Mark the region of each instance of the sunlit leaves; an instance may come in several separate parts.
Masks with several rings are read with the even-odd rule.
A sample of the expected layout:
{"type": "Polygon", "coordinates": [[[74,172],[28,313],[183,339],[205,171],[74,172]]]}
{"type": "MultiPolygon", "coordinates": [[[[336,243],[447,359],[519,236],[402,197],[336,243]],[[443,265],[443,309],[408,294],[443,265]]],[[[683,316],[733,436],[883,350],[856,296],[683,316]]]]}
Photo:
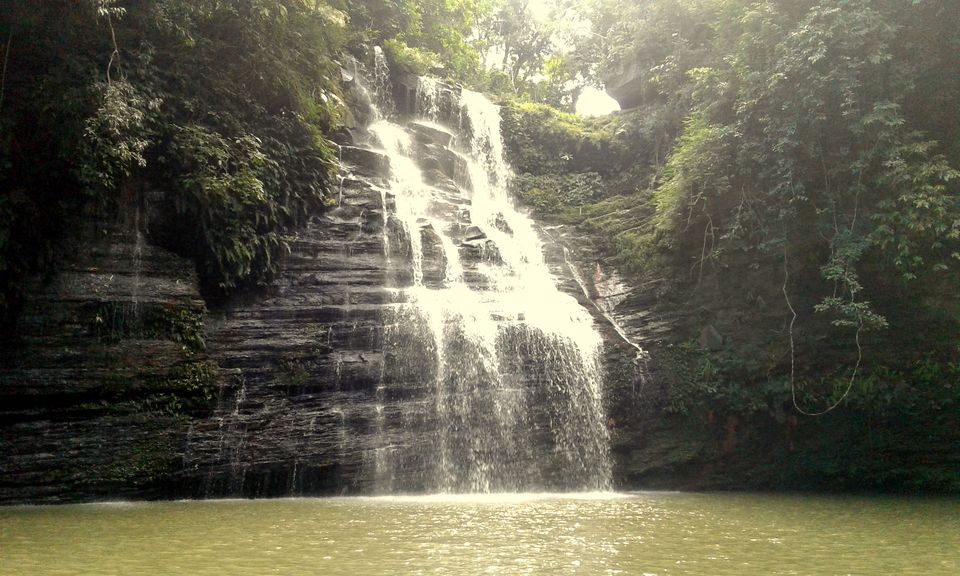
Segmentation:
{"type": "Polygon", "coordinates": [[[358,0],[336,4],[349,16],[353,48],[356,52],[369,50],[373,45],[390,45],[393,49],[390,55],[400,58],[395,62],[422,73],[428,70],[462,82],[471,80],[480,70],[480,58],[475,48],[468,43],[467,39],[480,16],[492,7],[488,0],[358,0]]]}
{"type": "Polygon", "coordinates": [[[872,235],[881,248],[892,257],[893,263],[906,280],[914,280],[924,267],[936,271],[944,271],[957,265],[955,255],[960,244],[960,194],[958,188],[960,173],[948,164],[944,156],[930,155],[933,142],[915,142],[893,148],[885,160],[883,183],[894,191],[894,195],[881,201],[873,218],[877,226],[872,235]]]}
{"type": "Polygon", "coordinates": [[[115,81],[111,83],[98,83],[93,87],[100,104],[95,114],[86,120],[81,149],[83,154],[78,167],[80,180],[93,192],[105,195],[116,192],[123,183],[135,170],[146,166],[145,150],[150,143],[147,131],[147,115],[158,111],[161,100],[144,97],[127,81],[115,81]]]}
{"type": "Polygon", "coordinates": [[[722,125],[709,123],[704,114],[696,114],[686,121],[683,133],[667,164],[664,182],[656,191],[654,198],[657,210],[657,228],[675,234],[685,234],[693,223],[702,224],[703,218],[716,204],[716,199],[730,193],[731,181],[729,174],[731,155],[729,145],[730,131],[722,125]]]}
{"type": "Polygon", "coordinates": [[[873,310],[869,302],[855,301],[833,296],[826,298],[814,307],[817,312],[830,314],[833,318],[832,325],[840,327],[860,328],[864,330],[875,330],[888,327],[888,322],[884,317],[873,310]]]}
{"type": "Polygon", "coordinates": [[[97,11],[98,16],[103,17],[108,17],[121,18],[126,12],[126,8],[117,5],[119,1],[115,0],[92,0],[97,11]]]}

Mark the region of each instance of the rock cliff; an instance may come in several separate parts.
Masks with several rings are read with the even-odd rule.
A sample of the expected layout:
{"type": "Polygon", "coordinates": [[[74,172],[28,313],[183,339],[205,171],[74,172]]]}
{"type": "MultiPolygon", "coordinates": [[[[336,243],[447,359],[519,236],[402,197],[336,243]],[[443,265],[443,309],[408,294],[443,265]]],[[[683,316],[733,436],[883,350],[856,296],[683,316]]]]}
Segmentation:
{"type": "MultiPolygon", "coordinates": [[[[501,214],[488,229],[470,219],[470,176],[453,128],[476,130],[459,117],[457,88],[403,77],[393,83],[399,111],[410,113],[431,99],[435,107],[428,122],[402,115],[415,161],[432,192],[429,210],[414,223],[403,222],[390,184],[391,161],[374,136],[357,125],[342,146],[336,205],[314,217],[295,239],[281,273],[269,287],[238,294],[208,314],[189,263],[154,245],[136,207],[125,222],[85,233],[75,244],[77,256],[65,259],[54,279],[37,280],[0,370],[2,474],[0,502],[60,502],[101,498],[259,496],[361,493],[444,488],[423,473],[437,462],[426,462],[421,444],[435,443],[437,426],[448,426],[445,465],[473,470],[449,487],[510,489],[513,484],[477,471],[476,455],[493,448],[544,453],[542,469],[509,471],[544,487],[564,487],[598,472],[569,468],[587,454],[555,435],[549,423],[576,413],[578,400],[550,391],[569,377],[540,362],[537,349],[551,355],[569,354],[549,339],[521,327],[505,330],[499,344],[515,351],[516,359],[501,365],[498,380],[525,392],[533,411],[512,424],[525,439],[502,437],[478,445],[476,431],[504,425],[455,410],[438,423],[436,348],[419,334],[428,320],[402,291],[419,282],[428,290],[442,288],[454,258],[467,291],[491,291],[491,270],[505,265],[501,253],[514,234],[501,214]],[[496,231],[500,245],[487,235],[496,231]]],[[[659,403],[643,347],[660,336],[643,310],[641,294],[629,292],[610,267],[602,267],[573,231],[539,227],[547,263],[561,290],[581,302],[605,337],[605,427],[619,454],[644,424],[639,415],[659,403]]],[[[459,362],[445,378],[454,381],[489,378],[489,368],[479,358],[459,362]]],[[[466,387],[450,400],[482,405],[491,401],[466,387]]],[[[454,333],[443,338],[460,347],[477,343],[454,333]]],[[[355,115],[370,118],[369,108],[355,115]]]]}
{"type": "Polygon", "coordinates": [[[14,333],[4,339],[0,387],[0,502],[57,502],[109,497],[158,497],[167,494],[164,479],[180,466],[180,455],[190,421],[208,410],[219,372],[204,351],[204,304],[190,263],[148,243],[139,221],[88,228],[63,257],[57,275],[40,281],[29,291],[14,333]]]}

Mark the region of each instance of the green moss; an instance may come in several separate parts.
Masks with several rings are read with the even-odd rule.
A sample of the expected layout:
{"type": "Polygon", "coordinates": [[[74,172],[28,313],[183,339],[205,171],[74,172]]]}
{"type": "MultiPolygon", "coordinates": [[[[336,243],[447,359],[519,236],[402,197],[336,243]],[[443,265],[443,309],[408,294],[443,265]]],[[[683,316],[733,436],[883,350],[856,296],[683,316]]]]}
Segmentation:
{"type": "Polygon", "coordinates": [[[94,392],[96,397],[65,408],[71,414],[105,414],[119,416],[134,414],[183,417],[210,409],[219,381],[219,367],[211,360],[184,363],[165,373],[142,373],[136,370],[119,368],[103,376],[100,387],[94,392]]]}
{"type": "Polygon", "coordinates": [[[602,195],[603,187],[600,175],[594,172],[567,174],[563,173],[538,175],[524,174],[517,177],[514,181],[515,192],[520,200],[540,214],[558,214],[562,211],[584,206],[602,195]]]}
{"type": "Polygon", "coordinates": [[[562,112],[543,104],[509,101],[503,107],[503,131],[510,158],[518,175],[515,181],[515,193],[518,199],[541,217],[575,226],[591,235],[602,253],[611,256],[620,269],[639,283],[660,277],[663,269],[669,266],[667,238],[653,230],[653,220],[656,210],[651,189],[662,172],[662,163],[680,127],[680,116],[671,106],[660,104],[598,118],[587,118],[562,112]]]}
{"type": "Polygon", "coordinates": [[[511,152],[510,156],[517,172],[539,175],[561,172],[597,172],[608,174],[623,168],[628,160],[631,144],[627,139],[618,137],[618,131],[624,128],[628,117],[611,116],[603,119],[590,119],[559,111],[547,105],[524,102],[508,102],[503,111],[503,126],[506,143],[511,152]]]}
{"type": "Polygon", "coordinates": [[[213,361],[190,363],[175,372],[173,376],[166,380],[171,390],[204,400],[208,401],[213,399],[213,393],[219,380],[219,366],[213,361]]]}
{"type": "Polygon", "coordinates": [[[661,473],[673,470],[680,466],[703,460],[706,456],[707,448],[711,442],[711,437],[699,427],[686,426],[680,429],[661,429],[651,431],[644,436],[642,445],[630,450],[624,459],[624,473],[630,476],[637,477],[656,472],[661,473]]]}

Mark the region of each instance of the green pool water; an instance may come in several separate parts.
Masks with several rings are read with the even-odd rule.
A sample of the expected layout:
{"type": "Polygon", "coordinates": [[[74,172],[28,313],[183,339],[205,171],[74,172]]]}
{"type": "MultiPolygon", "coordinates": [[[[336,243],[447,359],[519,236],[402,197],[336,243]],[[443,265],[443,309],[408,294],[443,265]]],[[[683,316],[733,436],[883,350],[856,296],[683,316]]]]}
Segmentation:
{"type": "Polygon", "coordinates": [[[960,500],[871,497],[828,497],[734,494],[637,493],[631,494],[457,496],[119,503],[66,506],[0,508],[0,575],[32,575],[394,575],[572,574],[599,575],[889,574],[960,575],[960,500]]]}

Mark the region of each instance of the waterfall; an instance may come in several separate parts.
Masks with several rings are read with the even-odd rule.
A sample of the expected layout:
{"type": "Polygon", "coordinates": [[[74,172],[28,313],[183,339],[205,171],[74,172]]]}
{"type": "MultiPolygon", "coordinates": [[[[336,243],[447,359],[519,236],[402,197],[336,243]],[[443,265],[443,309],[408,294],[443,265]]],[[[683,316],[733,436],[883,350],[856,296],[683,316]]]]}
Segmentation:
{"type": "Polygon", "coordinates": [[[430,200],[428,187],[424,184],[421,172],[411,157],[412,151],[412,141],[410,135],[397,125],[385,120],[376,120],[368,129],[376,138],[383,149],[390,159],[391,171],[390,189],[396,200],[396,216],[402,223],[409,236],[413,261],[414,285],[422,285],[423,280],[421,235],[420,230],[420,219],[424,217],[430,200]]]}
{"type": "MultiPolygon", "coordinates": [[[[459,94],[434,79],[421,78],[417,90],[417,118],[405,124],[376,115],[368,129],[373,147],[389,157],[390,169],[386,192],[395,198],[394,218],[402,225],[408,258],[396,260],[393,265],[410,267],[411,283],[397,287],[399,297],[390,320],[389,354],[397,364],[386,366],[377,393],[372,463],[376,489],[475,492],[609,489],[611,470],[601,392],[600,354],[602,342],[589,313],[574,298],[561,292],[543,257],[543,245],[532,220],[516,208],[507,190],[512,175],[504,156],[499,108],[481,94],[462,89],[459,94]],[[434,174],[444,161],[457,166],[448,180],[434,174]],[[429,274],[429,260],[439,260],[441,273],[429,274]],[[412,426],[416,435],[403,433],[412,426]]],[[[375,92],[386,90],[378,79],[375,92]]]]}
{"type": "Polygon", "coordinates": [[[426,78],[393,87],[381,52],[375,52],[375,68],[367,75],[359,63],[347,61],[343,71],[362,122],[340,146],[341,169],[332,207],[314,217],[299,234],[272,289],[255,300],[229,307],[209,328],[209,352],[226,373],[215,414],[191,428],[182,477],[190,495],[214,496],[575,491],[610,489],[611,467],[602,398],[601,339],[590,312],[558,287],[561,283],[544,260],[544,244],[533,221],[515,206],[508,191],[512,177],[500,131],[500,110],[484,96],[426,78]]]}
{"type": "Polygon", "coordinates": [[[436,79],[428,77],[421,77],[418,79],[417,94],[417,111],[420,116],[428,120],[437,122],[440,112],[441,83],[436,79]]]}

